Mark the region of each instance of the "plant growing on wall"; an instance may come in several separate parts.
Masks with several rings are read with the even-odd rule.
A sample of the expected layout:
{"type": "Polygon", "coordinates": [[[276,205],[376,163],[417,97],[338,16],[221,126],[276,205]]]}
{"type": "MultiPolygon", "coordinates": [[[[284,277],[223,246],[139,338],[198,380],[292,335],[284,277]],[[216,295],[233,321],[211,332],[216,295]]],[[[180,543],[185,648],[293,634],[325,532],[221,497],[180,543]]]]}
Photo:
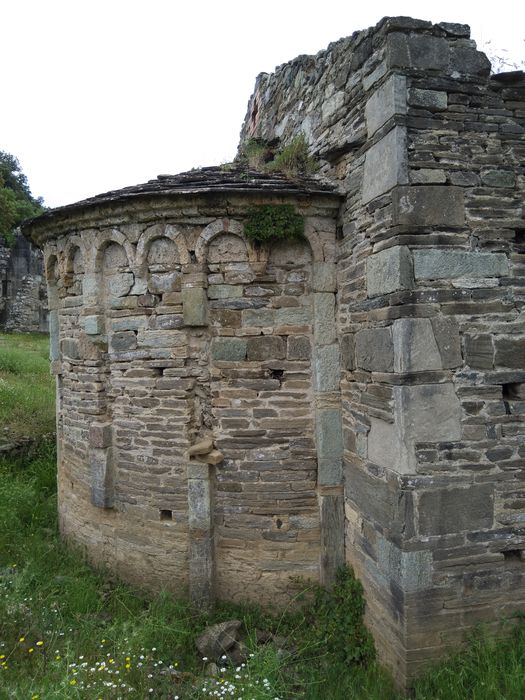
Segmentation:
{"type": "Polygon", "coordinates": [[[274,240],[299,240],[304,238],[304,218],[296,212],[292,205],[285,204],[283,205],[263,205],[252,208],[249,212],[244,228],[245,234],[249,240],[256,244],[262,244],[274,240]]]}
{"type": "Polygon", "coordinates": [[[239,159],[250,167],[261,172],[280,172],[290,178],[302,175],[315,173],[318,168],[318,161],[309,154],[306,139],[302,131],[292,141],[278,151],[275,142],[270,143],[260,138],[251,138],[244,144],[239,159]]]}
{"type": "Polygon", "coordinates": [[[306,139],[302,131],[287,145],[281,149],[267,167],[269,171],[279,171],[290,177],[301,175],[314,173],[318,167],[317,161],[309,154],[306,139]]]}

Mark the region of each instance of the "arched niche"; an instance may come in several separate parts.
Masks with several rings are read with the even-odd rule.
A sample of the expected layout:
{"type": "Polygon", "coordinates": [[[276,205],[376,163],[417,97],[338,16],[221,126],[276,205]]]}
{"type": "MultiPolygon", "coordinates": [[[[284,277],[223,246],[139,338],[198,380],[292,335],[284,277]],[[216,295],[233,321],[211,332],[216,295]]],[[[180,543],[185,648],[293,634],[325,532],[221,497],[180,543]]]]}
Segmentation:
{"type": "Polygon", "coordinates": [[[313,260],[313,252],[307,240],[279,240],[271,243],[269,249],[268,265],[271,266],[290,268],[309,266],[313,260]]]}
{"type": "Polygon", "coordinates": [[[174,226],[158,224],[149,228],[142,234],[137,246],[137,272],[146,284],[149,293],[160,295],[181,290],[182,265],[189,263],[189,256],[183,236],[174,226]]]}
{"type": "Polygon", "coordinates": [[[100,280],[99,292],[102,296],[101,300],[104,306],[110,304],[113,299],[123,297],[129,293],[134,282],[134,276],[130,269],[130,262],[126,251],[124,247],[121,243],[110,240],[106,240],[98,252],[98,271],[101,279],[100,280]]]}
{"type": "Polygon", "coordinates": [[[228,233],[219,233],[208,243],[207,262],[212,264],[232,262],[248,262],[249,258],[248,250],[244,238],[234,234],[228,233]]]}
{"type": "Polygon", "coordinates": [[[85,258],[80,239],[76,237],[72,237],[67,246],[64,252],[64,283],[67,296],[78,296],[82,295],[83,287],[83,281],[85,270],[85,258]]]}
{"type": "Polygon", "coordinates": [[[206,226],[198,237],[195,249],[195,254],[198,261],[202,263],[225,262],[242,262],[256,259],[255,252],[246,239],[243,231],[243,227],[238,221],[227,219],[219,219],[206,226]]]}

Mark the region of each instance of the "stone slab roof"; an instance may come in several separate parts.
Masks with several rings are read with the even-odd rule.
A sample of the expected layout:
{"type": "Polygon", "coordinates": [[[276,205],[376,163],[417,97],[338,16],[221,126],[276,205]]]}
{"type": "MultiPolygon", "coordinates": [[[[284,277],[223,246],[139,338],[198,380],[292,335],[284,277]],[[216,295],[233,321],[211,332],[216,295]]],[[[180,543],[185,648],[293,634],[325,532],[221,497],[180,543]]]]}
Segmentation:
{"type": "Polygon", "coordinates": [[[24,228],[36,220],[41,221],[53,218],[56,214],[71,212],[95,205],[112,202],[120,202],[142,196],[157,196],[174,194],[183,195],[193,195],[219,193],[265,193],[295,195],[340,196],[336,185],[315,175],[309,176],[288,177],[281,173],[264,173],[236,164],[229,164],[222,166],[205,167],[174,175],[163,174],[145,183],[103,193],[81,201],[52,209],[35,218],[24,222],[24,228]]]}

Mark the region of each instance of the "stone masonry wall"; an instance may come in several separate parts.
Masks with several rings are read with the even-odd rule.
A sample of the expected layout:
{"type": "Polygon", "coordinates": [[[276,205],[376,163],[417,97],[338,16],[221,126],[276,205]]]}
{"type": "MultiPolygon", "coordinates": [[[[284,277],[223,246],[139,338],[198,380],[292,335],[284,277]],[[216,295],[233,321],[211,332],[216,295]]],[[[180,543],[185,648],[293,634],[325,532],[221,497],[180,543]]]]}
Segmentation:
{"type": "Polygon", "coordinates": [[[477,622],[494,622],[525,607],[524,459],[525,455],[525,323],[523,318],[525,243],[524,193],[525,187],[525,83],[523,73],[489,77],[490,63],[475,47],[465,26],[389,17],[373,28],[332,44],[314,57],[302,57],[258,77],[241,135],[241,147],[251,136],[286,143],[302,131],[321,166],[321,173],[337,181],[346,195],[340,222],[337,311],[342,359],[341,391],[343,411],[347,559],[355,566],[367,594],[368,618],[381,653],[402,683],[414,676],[427,661],[454,647],[477,622]]]}
{"type": "MultiPolygon", "coordinates": [[[[334,495],[318,486],[315,435],[333,437],[330,395],[316,398],[326,382],[334,383],[334,356],[327,379],[313,341],[322,334],[322,348],[335,348],[335,219],[340,201],[337,196],[291,200],[305,218],[307,241],[273,246],[270,250],[254,249],[243,235],[243,220],[253,204],[291,201],[269,194],[264,197],[176,197],[94,207],[48,225],[44,249],[50,296],[51,354],[58,392],[59,502],[61,533],[83,547],[91,559],[139,585],[205,598],[213,592],[221,598],[251,600],[271,605],[289,600],[289,576],[327,577],[336,570],[322,538],[333,539],[323,523],[323,499],[334,495]],[[209,438],[225,458],[213,466],[187,458],[188,447],[209,438]],[[322,307],[322,323],[315,309],[322,307]]],[[[336,536],[342,544],[342,501],[336,536]]]]}
{"type": "Polygon", "coordinates": [[[46,288],[43,270],[43,260],[41,252],[18,232],[13,245],[8,247],[0,238],[0,330],[7,331],[32,332],[47,332],[47,319],[46,288]]]}

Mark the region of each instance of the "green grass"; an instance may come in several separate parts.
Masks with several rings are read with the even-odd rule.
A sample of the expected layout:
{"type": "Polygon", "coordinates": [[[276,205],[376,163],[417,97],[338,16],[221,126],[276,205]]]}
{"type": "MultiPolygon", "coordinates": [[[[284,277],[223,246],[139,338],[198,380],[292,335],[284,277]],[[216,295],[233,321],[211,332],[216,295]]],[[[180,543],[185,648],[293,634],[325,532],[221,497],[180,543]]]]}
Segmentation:
{"type": "Polygon", "coordinates": [[[54,380],[50,375],[48,357],[48,340],[46,336],[35,334],[0,334],[0,427],[0,443],[23,437],[29,436],[37,440],[55,430],[54,404],[55,398],[54,380]]]}
{"type": "MultiPolygon", "coordinates": [[[[88,567],[79,553],[61,543],[57,532],[54,440],[44,437],[54,420],[53,381],[47,370],[45,339],[37,336],[0,336],[0,363],[3,381],[11,387],[38,386],[49,398],[40,405],[34,399],[22,404],[20,411],[1,409],[10,434],[18,434],[20,425],[30,426],[38,442],[26,456],[0,460],[0,700],[39,700],[142,698],[202,700],[211,696],[263,700],[300,698],[307,700],[402,700],[386,673],[375,663],[372,643],[362,624],[363,605],[360,586],[347,571],[331,595],[314,586],[299,606],[276,617],[255,607],[220,604],[211,614],[193,610],[187,603],[166,594],[149,597],[88,567]],[[204,676],[205,663],[195,650],[195,638],[207,624],[236,617],[243,620],[247,629],[250,654],[244,666],[221,666],[215,679],[204,676]],[[270,630],[288,639],[283,651],[273,644],[256,646],[255,629],[270,630]],[[39,409],[46,415],[34,416],[39,409]]],[[[418,700],[522,700],[525,696],[525,624],[521,620],[499,637],[480,631],[459,655],[437,666],[418,682],[412,697],[418,700]]]]}

